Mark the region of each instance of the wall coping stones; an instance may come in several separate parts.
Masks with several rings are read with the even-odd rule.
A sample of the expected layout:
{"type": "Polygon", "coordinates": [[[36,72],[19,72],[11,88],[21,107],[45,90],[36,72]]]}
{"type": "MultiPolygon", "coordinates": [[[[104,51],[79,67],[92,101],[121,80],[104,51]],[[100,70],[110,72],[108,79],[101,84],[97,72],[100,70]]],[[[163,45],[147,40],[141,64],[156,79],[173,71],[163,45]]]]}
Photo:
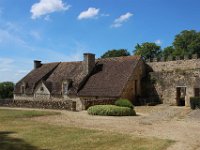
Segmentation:
{"type": "Polygon", "coordinates": [[[168,58],[162,57],[157,57],[145,59],[146,62],[159,62],[170,61],[183,60],[198,59],[200,58],[200,56],[198,54],[194,54],[192,55],[184,55],[183,57],[177,56],[176,57],[170,56],[166,57],[168,58]]]}

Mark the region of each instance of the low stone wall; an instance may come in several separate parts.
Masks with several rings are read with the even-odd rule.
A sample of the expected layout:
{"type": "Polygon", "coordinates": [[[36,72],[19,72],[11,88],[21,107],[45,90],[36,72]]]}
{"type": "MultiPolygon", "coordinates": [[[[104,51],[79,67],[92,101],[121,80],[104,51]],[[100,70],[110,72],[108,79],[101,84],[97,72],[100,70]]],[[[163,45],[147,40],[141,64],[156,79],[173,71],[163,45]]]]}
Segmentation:
{"type": "Polygon", "coordinates": [[[83,101],[85,108],[86,109],[87,109],[91,106],[98,105],[102,105],[115,104],[113,103],[117,100],[115,99],[88,99],[87,101],[87,99],[83,101]]]}
{"type": "Polygon", "coordinates": [[[71,100],[65,101],[37,101],[33,100],[35,101],[19,100],[7,100],[3,101],[0,101],[0,106],[13,107],[20,107],[31,108],[35,108],[52,109],[59,109],[68,110],[72,110],[73,102],[71,100]]]}
{"type": "Polygon", "coordinates": [[[11,104],[9,103],[13,103],[13,100],[11,99],[0,99],[0,106],[5,106],[11,104]]]}

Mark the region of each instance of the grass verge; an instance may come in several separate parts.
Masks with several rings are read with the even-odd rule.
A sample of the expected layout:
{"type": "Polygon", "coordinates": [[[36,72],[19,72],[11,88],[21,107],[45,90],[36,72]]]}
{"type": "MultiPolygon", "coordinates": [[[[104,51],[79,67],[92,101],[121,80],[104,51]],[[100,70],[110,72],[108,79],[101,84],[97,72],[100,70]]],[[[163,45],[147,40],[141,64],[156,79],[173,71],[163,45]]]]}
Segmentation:
{"type": "Polygon", "coordinates": [[[71,127],[60,126],[56,125],[52,125],[31,120],[29,118],[38,116],[51,115],[58,115],[58,113],[45,111],[28,111],[4,109],[0,109],[0,149],[3,150],[40,150],[44,149],[55,150],[66,150],[64,149],[73,150],[86,150],[91,149],[100,150],[104,149],[115,150],[161,150],[165,149],[174,142],[168,140],[164,140],[152,138],[140,138],[126,134],[122,134],[107,132],[71,127]]]}

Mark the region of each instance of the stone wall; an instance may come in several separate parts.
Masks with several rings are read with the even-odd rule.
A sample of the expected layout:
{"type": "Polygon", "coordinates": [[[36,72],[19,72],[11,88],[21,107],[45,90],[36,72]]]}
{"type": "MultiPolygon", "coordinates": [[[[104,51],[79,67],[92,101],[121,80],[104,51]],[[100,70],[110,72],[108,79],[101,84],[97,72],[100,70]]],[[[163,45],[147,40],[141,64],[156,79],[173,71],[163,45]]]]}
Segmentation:
{"type": "Polygon", "coordinates": [[[177,98],[177,87],[186,87],[185,105],[189,107],[189,99],[194,96],[194,88],[199,88],[200,86],[200,59],[197,58],[199,57],[193,57],[193,59],[176,60],[168,61],[161,61],[157,62],[157,60],[155,60],[151,62],[147,62],[146,65],[147,69],[149,73],[142,83],[143,85],[143,96],[148,99],[158,99],[163,103],[171,104],[173,105],[177,105],[176,96],[177,98]]]}
{"type": "Polygon", "coordinates": [[[40,82],[42,83],[38,84],[35,90],[34,95],[34,99],[47,100],[51,99],[50,98],[50,93],[46,86],[45,87],[44,83],[40,82]]]}
{"type": "Polygon", "coordinates": [[[13,107],[20,107],[31,108],[35,108],[52,109],[59,109],[68,110],[72,110],[72,101],[68,100],[69,101],[37,101],[33,100],[35,101],[19,100],[12,100],[8,101],[0,102],[0,106],[13,107]]]}
{"type": "Polygon", "coordinates": [[[157,72],[150,72],[150,78],[152,85],[148,84],[147,89],[147,91],[151,91],[156,90],[156,91],[152,92],[152,96],[150,92],[149,98],[150,97],[156,97],[156,94],[158,95],[162,103],[172,104],[173,105],[177,105],[176,98],[177,91],[176,90],[177,87],[186,87],[186,94],[185,101],[185,105],[188,106],[190,105],[189,101],[190,97],[193,97],[194,95],[194,88],[200,88],[200,69],[193,69],[191,70],[180,70],[157,72]]]}
{"type": "Polygon", "coordinates": [[[137,103],[137,98],[141,96],[141,82],[142,78],[147,74],[145,74],[146,70],[145,65],[143,61],[144,60],[140,60],[134,70],[133,74],[126,85],[125,86],[122,93],[121,98],[125,98],[128,99],[135,104],[137,103]]]}
{"type": "Polygon", "coordinates": [[[0,106],[6,106],[13,102],[13,100],[11,99],[0,99],[0,106]]]}
{"type": "Polygon", "coordinates": [[[187,70],[196,69],[200,68],[200,59],[190,59],[188,60],[178,60],[174,61],[158,62],[147,62],[147,65],[155,72],[171,71],[180,70],[187,70]]]}
{"type": "Polygon", "coordinates": [[[82,101],[79,97],[76,96],[72,96],[64,95],[64,100],[70,100],[76,103],[76,110],[81,111],[79,110],[84,110],[83,102],[82,101]]]}
{"type": "Polygon", "coordinates": [[[25,100],[30,101],[34,100],[34,95],[20,94],[14,94],[14,100],[25,100]]]}

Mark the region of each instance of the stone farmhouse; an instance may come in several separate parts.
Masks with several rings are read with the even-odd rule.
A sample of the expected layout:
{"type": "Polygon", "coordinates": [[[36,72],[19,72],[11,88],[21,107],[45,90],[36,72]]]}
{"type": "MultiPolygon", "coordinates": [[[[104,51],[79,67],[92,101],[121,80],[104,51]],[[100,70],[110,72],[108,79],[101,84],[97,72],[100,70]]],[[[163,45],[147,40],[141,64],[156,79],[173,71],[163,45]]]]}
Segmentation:
{"type": "Polygon", "coordinates": [[[32,101],[65,102],[75,102],[76,110],[83,110],[88,108],[88,106],[96,104],[112,104],[117,98],[124,98],[128,99],[136,105],[138,104],[155,103],[167,103],[173,105],[180,105],[189,106],[189,98],[195,96],[200,96],[200,59],[197,58],[180,60],[162,61],[155,59],[152,61],[145,61],[139,56],[131,56],[99,59],[95,59],[95,54],[85,53],[83,61],[69,62],[41,63],[41,61],[34,61],[34,69],[16,84],[14,92],[14,101],[32,101]]]}
{"type": "Polygon", "coordinates": [[[26,100],[31,101],[38,100],[45,101],[43,100],[54,101],[66,101],[70,100],[76,102],[76,109],[79,110],[85,109],[86,102],[88,103],[92,101],[100,102],[104,101],[110,103],[120,97],[129,99],[135,102],[136,96],[141,94],[140,80],[144,77],[145,73],[144,62],[141,57],[135,56],[112,58],[100,59],[95,59],[95,54],[84,53],[84,61],[74,62],[60,62],[43,64],[39,61],[34,61],[34,69],[29,73],[21,80],[17,83],[14,92],[14,100],[26,100]]]}

